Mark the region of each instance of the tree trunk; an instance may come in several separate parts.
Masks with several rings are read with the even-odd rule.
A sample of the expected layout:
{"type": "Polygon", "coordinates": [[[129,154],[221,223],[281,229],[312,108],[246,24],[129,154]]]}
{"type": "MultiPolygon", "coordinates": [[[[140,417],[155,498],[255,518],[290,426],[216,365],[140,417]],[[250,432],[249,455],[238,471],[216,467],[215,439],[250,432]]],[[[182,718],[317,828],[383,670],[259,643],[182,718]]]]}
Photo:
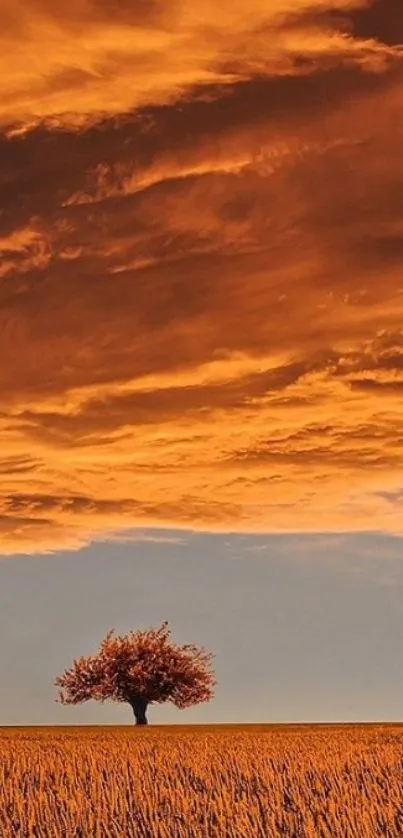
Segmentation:
{"type": "Polygon", "coordinates": [[[132,708],[135,719],[136,725],[147,725],[148,723],[146,715],[147,707],[149,702],[146,698],[141,696],[138,696],[130,700],[130,704],[132,708]]]}

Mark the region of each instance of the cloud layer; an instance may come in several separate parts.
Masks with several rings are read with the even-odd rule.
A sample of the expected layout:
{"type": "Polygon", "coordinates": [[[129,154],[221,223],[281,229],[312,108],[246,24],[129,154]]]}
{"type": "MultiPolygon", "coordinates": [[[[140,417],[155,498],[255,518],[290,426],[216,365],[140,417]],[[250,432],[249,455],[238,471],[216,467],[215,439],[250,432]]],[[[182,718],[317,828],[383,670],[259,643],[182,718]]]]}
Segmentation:
{"type": "Polygon", "coordinates": [[[31,552],[81,546],[92,539],[150,526],[258,532],[382,530],[402,534],[403,451],[403,196],[401,102],[403,75],[403,15],[397,0],[297,0],[248,0],[234,4],[165,2],[96,2],[73,0],[64,10],[45,0],[10,5],[0,1],[0,12],[7,23],[0,36],[0,529],[2,553],[31,552]]]}

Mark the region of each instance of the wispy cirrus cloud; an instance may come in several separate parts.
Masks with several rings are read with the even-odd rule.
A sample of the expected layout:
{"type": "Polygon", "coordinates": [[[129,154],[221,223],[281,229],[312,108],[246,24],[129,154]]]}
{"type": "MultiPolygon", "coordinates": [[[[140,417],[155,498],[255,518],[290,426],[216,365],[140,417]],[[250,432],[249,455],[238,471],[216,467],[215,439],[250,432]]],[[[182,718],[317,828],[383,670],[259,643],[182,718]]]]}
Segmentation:
{"type": "Polygon", "coordinates": [[[403,286],[400,267],[403,250],[400,104],[403,74],[399,13],[392,2],[312,2],[240,3],[217,14],[216,4],[144,3],[85,3],[76,1],[63,10],[41,1],[2,9],[9,23],[2,35],[0,165],[0,526],[3,552],[49,550],[150,526],[254,532],[383,530],[401,534],[403,335],[403,286]]]}
{"type": "Polygon", "coordinates": [[[211,0],[203,0],[196,7],[173,0],[153,3],[135,2],[116,5],[78,0],[63,10],[44,0],[32,0],[28,3],[17,2],[12,6],[3,0],[0,7],[4,27],[1,39],[0,88],[0,118],[3,122],[25,120],[30,125],[44,118],[78,127],[108,114],[119,114],[151,104],[171,104],[182,95],[188,96],[196,85],[226,84],[260,75],[269,76],[305,72],[314,66],[347,63],[377,68],[399,43],[399,21],[396,29],[392,22],[396,16],[400,22],[401,12],[396,10],[398,0],[377,2],[373,10],[362,0],[277,0],[269,4],[261,0],[244,0],[237,4],[221,4],[220,8],[211,0]]]}

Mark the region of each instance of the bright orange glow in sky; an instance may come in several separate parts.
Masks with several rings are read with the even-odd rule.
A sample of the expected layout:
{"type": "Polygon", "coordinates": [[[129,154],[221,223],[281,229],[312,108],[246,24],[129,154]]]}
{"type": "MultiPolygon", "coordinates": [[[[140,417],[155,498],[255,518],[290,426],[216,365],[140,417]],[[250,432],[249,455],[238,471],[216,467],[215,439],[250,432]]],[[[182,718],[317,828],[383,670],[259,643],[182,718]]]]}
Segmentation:
{"type": "Polygon", "coordinates": [[[0,0],[0,401],[0,532],[2,553],[34,552],[84,546],[93,539],[120,537],[132,527],[170,527],[233,532],[364,531],[403,532],[403,178],[402,169],[403,3],[399,0],[199,0],[72,0],[62,5],[51,0],[0,0]]]}

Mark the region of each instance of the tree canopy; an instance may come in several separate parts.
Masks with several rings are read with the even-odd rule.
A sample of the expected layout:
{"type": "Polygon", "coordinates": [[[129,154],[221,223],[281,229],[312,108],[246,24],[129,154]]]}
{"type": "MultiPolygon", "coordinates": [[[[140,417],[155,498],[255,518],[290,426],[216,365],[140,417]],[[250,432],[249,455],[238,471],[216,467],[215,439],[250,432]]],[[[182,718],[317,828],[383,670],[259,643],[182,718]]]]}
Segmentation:
{"type": "Polygon", "coordinates": [[[116,636],[112,628],[101,643],[97,654],[76,659],[71,667],[55,680],[55,685],[59,687],[59,701],[63,704],[77,704],[93,699],[103,702],[107,699],[131,704],[140,699],[146,704],[170,701],[178,708],[183,709],[198,703],[211,700],[216,682],[211,669],[211,661],[214,655],[192,644],[176,645],[171,641],[168,621],[164,621],[158,629],[152,628],[145,631],[133,631],[123,636],[116,636]]]}

